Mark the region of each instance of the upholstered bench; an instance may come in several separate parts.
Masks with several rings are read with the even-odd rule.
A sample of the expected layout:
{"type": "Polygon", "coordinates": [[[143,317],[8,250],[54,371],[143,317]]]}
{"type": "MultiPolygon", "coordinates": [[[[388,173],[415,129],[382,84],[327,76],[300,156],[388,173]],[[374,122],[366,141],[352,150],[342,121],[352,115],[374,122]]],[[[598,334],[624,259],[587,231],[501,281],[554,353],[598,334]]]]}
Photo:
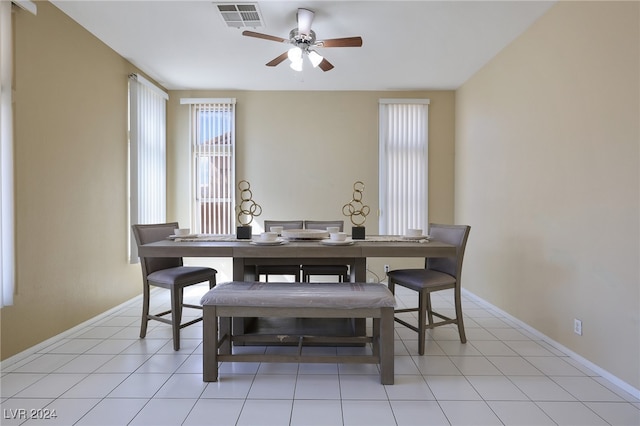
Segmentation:
{"type": "Polygon", "coordinates": [[[252,282],[229,282],[219,284],[204,295],[201,300],[203,310],[203,382],[215,382],[218,378],[218,363],[223,361],[240,362],[297,362],[320,363],[368,363],[379,364],[381,384],[394,384],[394,326],[393,313],[395,305],[395,298],[384,284],[372,283],[274,283],[252,282]],[[285,334],[252,334],[233,335],[231,324],[231,317],[330,318],[373,318],[373,330],[370,336],[297,335],[285,334]],[[371,355],[321,355],[303,354],[303,344],[372,344],[371,355]],[[268,342],[294,343],[298,346],[296,354],[263,354],[233,353],[233,343],[263,343],[268,342]]]}

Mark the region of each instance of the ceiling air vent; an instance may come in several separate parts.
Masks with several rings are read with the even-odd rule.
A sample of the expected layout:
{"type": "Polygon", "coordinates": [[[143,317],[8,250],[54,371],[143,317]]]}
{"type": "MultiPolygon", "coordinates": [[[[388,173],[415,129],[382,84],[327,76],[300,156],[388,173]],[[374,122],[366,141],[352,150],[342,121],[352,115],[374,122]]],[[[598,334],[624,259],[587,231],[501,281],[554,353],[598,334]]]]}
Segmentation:
{"type": "Polygon", "coordinates": [[[255,28],[264,26],[264,25],[257,3],[215,3],[223,19],[228,26],[236,28],[247,27],[251,27],[255,28]]]}

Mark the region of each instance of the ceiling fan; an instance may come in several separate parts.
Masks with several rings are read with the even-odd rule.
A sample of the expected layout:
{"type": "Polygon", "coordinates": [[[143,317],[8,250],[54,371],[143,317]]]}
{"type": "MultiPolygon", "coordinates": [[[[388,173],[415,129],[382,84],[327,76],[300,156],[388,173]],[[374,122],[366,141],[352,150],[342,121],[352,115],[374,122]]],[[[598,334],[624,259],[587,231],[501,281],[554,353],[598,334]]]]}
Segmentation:
{"type": "Polygon", "coordinates": [[[358,36],[352,37],[317,40],[315,32],[311,28],[312,23],[314,16],[314,12],[303,8],[299,8],[296,15],[297,19],[298,27],[291,30],[288,39],[270,35],[249,31],[244,31],[241,35],[290,44],[293,46],[287,51],[272,60],[265,65],[270,66],[275,66],[281,63],[286,59],[289,58],[291,62],[290,67],[297,71],[302,71],[303,57],[307,56],[314,68],[318,67],[326,72],[335,67],[313,48],[318,47],[358,47],[362,46],[362,38],[358,36]]]}

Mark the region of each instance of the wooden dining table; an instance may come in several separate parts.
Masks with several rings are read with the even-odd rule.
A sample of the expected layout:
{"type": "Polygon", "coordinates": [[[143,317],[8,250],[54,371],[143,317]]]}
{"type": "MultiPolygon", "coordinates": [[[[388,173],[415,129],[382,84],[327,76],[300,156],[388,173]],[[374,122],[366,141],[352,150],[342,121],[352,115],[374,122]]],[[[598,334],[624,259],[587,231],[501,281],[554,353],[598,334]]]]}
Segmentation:
{"type": "MultiPolygon", "coordinates": [[[[433,257],[450,257],[456,255],[456,246],[434,240],[410,240],[400,236],[369,236],[362,240],[353,240],[353,244],[343,245],[326,245],[317,240],[285,241],[278,245],[260,245],[250,240],[239,240],[233,235],[201,235],[196,237],[169,239],[141,245],[139,249],[139,257],[194,257],[233,258],[233,281],[257,281],[256,267],[263,265],[291,265],[292,261],[301,265],[348,265],[352,282],[366,282],[367,258],[382,257],[422,258],[433,257]]],[[[234,334],[268,332],[276,329],[280,332],[287,327],[286,323],[268,324],[258,319],[242,318],[234,318],[233,326],[234,334]]],[[[348,331],[343,332],[355,335],[365,335],[365,321],[359,320],[352,323],[339,324],[335,323],[324,323],[324,331],[334,333],[337,328],[341,327],[348,331]]],[[[284,330],[293,334],[298,331],[284,330]]],[[[313,330],[321,334],[323,330],[313,330]]]]}
{"type": "Polygon", "coordinates": [[[379,257],[424,258],[429,257],[450,257],[456,255],[456,246],[433,240],[409,240],[399,236],[369,236],[364,240],[353,240],[353,244],[345,245],[326,245],[317,240],[287,241],[279,245],[258,245],[249,240],[240,240],[232,236],[203,235],[191,238],[168,239],[139,246],[140,257],[216,257],[233,259],[233,281],[255,281],[255,267],[262,265],[291,265],[292,260],[302,265],[349,265],[352,282],[366,282],[367,259],[379,257]]]}

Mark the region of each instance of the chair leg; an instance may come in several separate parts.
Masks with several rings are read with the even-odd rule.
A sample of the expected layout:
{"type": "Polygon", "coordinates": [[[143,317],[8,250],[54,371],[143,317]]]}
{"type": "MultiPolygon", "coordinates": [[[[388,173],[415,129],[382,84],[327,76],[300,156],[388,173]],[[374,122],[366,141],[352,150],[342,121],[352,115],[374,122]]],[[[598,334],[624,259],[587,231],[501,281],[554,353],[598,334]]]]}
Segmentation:
{"type": "Polygon", "coordinates": [[[455,303],[456,317],[459,334],[461,343],[466,343],[466,336],[464,326],[462,308],[460,290],[456,287],[455,294],[455,303]]]}
{"type": "Polygon", "coordinates": [[[150,287],[148,283],[144,281],[143,286],[143,292],[142,313],[140,333],[140,338],[144,338],[146,336],[148,320],[149,310],[150,300],[149,302],[150,296],[150,287]]]}
{"type": "Polygon", "coordinates": [[[425,348],[426,322],[426,316],[427,304],[429,304],[430,296],[428,292],[421,291],[419,294],[418,319],[418,334],[419,332],[418,341],[419,355],[424,355],[425,348]]]}
{"type": "Polygon", "coordinates": [[[432,306],[431,302],[430,293],[426,293],[426,311],[428,320],[428,324],[430,324],[430,325],[434,323],[433,316],[432,306]]]}
{"type": "Polygon", "coordinates": [[[211,289],[215,287],[217,283],[215,274],[209,281],[209,288],[211,289]]]}
{"type": "Polygon", "coordinates": [[[180,350],[180,329],[182,313],[182,303],[183,289],[180,287],[175,287],[171,289],[171,306],[173,342],[174,350],[180,350]]]}

